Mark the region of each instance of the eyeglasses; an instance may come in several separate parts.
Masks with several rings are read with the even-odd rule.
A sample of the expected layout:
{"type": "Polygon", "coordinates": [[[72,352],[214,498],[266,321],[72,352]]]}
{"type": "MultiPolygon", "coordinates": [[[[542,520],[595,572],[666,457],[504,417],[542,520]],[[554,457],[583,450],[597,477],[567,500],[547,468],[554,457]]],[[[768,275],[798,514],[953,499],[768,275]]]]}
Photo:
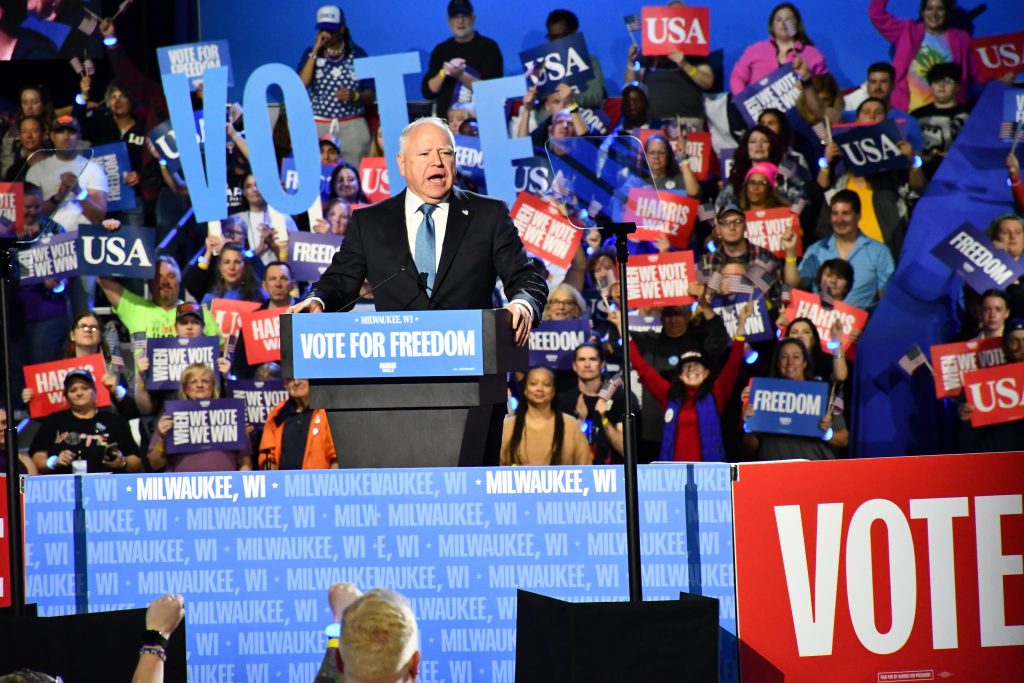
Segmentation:
{"type": "Polygon", "coordinates": [[[745,220],[737,218],[732,220],[718,220],[717,224],[722,227],[727,227],[734,228],[741,227],[745,224],[745,220]]]}
{"type": "Polygon", "coordinates": [[[84,324],[78,324],[75,329],[80,330],[92,332],[98,331],[99,329],[98,325],[84,324]]]}

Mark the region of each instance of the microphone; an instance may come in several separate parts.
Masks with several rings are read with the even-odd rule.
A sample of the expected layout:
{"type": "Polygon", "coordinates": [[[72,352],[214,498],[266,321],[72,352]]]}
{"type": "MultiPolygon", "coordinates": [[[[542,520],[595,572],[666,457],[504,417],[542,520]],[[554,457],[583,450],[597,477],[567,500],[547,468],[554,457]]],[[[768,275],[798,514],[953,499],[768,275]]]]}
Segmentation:
{"type": "MultiPolygon", "coordinates": [[[[375,285],[373,285],[364,293],[370,294],[391,281],[407,270],[412,258],[410,253],[404,262],[397,271],[375,285]]],[[[357,296],[339,308],[339,310],[344,310],[356,304],[364,295],[364,294],[357,294],[357,296]]],[[[419,276],[416,281],[420,282],[419,276]]]]}

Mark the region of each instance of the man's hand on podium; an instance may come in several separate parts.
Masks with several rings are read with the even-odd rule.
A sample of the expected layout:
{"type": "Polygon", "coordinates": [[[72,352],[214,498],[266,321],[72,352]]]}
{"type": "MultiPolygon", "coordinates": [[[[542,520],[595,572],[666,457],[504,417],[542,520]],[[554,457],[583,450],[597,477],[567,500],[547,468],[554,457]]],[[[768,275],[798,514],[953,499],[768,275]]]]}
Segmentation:
{"type": "Polygon", "coordinates": [[[324,309],[318,299],[308,299],[299,302],[288,307],[285,313],[291,314],[307,312],[316,313],[322,313],[324,309]]]}
{"type": "Polygon", "coordinates": [[[514,334],[514,338],[517,345],[522,347],[527,345],[532,325],[532,312],[525,304],[514,301],[508,304],[505,308],[510,312],[511,324],[514,334]]]}

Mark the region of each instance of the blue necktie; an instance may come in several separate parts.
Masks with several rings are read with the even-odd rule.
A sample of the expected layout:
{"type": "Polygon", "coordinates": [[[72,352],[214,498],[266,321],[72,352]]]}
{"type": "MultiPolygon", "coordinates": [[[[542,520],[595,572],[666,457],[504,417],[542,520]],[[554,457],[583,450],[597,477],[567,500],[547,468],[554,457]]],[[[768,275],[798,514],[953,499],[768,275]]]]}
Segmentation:
{"type": "Polygon", "coordinates": [[[424,214],[416,235],[414,259],[422,282],[427,286],[428,295],[432,295],[436,272],[435,259],[435,233],[434,224],[431,215],[438,206],[424,203],[417,209],[424,214]]]}

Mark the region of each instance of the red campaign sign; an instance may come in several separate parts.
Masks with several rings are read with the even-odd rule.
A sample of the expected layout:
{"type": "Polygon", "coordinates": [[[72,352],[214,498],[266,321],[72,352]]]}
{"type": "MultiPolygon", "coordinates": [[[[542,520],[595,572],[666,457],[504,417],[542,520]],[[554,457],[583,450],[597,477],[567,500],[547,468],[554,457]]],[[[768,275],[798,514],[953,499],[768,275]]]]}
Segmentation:
{"type": "Polygon", "coordinates": [[[627,266],[627,292],[630,308],[683,305],[688,305],[696,299],[688,294],[689,283],[696,281],[693,251],[680,251],[656,254],[632,256],[627,266]]]}
{"type": "Polygon", "coordinates": [[[511,211],[514,223],[519,231],[520,237],[527,251],[562,269],[568,269],[576,252],[580,245],[580,231],[571,225],[556,207],[524,191],[519,193],[511,211]]]}
{"type": "Polygon", "coordinates": [[[382,157],[364,157],[360,163],[359,171],[361,188],[372,204],[391,196],[386,164],[386,159],[382,157]]]}
{"type": "Polygon", "coordinates": [[[1020,570],[1024,541],[1021,484],[1024,479],[1024,452],[941,456],[855,459],[844,461],[740,464],[733,490],[740,676],[743,681],[859,681],[904,683],[910,681],[1018,681],[1024,650],[1024,577],[1020,570]]]}
{"type": "MultiPolygon", "coordinates": [[[[773,209],[745,211],[746,231],[747,239],[754,244],[770,251],[779,258],[785,258],[785,250],[781,242],[783,236],[791,226],[799,238],[802,234],[798,218],[789,207],[781,207],[773,209]]],[[[802,239],[797,239],[797,252],[799,256],[803,254],[802,239]]]]}
{"type": "Polygon", "coordinates": [[[986,338],[931,346],[930,352],[932,364],[935,373],[934,380],[937,398],[941,399],[960,395],[963,385],[964,373],[971,371],[1004,364],[1004,358],[1000,338],[986,338]]]}
{"type": "Polygon", "coordinates": [[[824,352],[831,354],[831,350],[826,346],[832,335],[831,328],[837,318],[841,321],[843,328],[841,347],[846,356],[853,360],[856,354],[850,334],[853,330],[862,331],[868,319],[868,313],[861,309],[836,301],[833,308],[823,306],[818,295],[794,289],[791,294],[791,301],[786,310],[786,318],[791,321],[800,318],[808,318],[814,322],[821,340],[821,347],[824,352]]]}
{"type": "Polygon", "coordinates": [[[647,56],[668,55],[676,49],[689,56],[707,56],[710,52],[709,42],[710,36],[709,9],[705,7],[665,6],[644,6],[642,10],[642,55],[647,56]]]}
{"type": "Polygon", "coordinates": [[[258,309],[261,304],[249,301],[230,299],[216,298],[211,301],[210,309],[221,331],[222,340],[226,340],[231,336],[239,334],[242,327],[242,315],[258,309]]]}
{"type": "Polygon", "coordinates": [[[1024,72],[1024,32],[1011,33],[985,37],[972,40],[971,44],[974,54],[980,81],[985,82],[998,78],[1008,73],[1019,73],[1024,72]]]}
{"type": "Polygon", "coordinates": [[[245,342],[246,357],[249,364],[254,365],[271,361],[279,361],[281,357],[280,348],[280,316],[287,309],[283,308],[275,308],[244,314],[243,319],[242,331],[245,342]]]}
{"type": "Polygon", "coordinates": [[[713,151],[710,132],[691,132],[686,134],[686,145],[685,149],[691,169],[699,180],[705,180],[709,179],[713,151]]]}
{"type": "Polygon", "coordinates": [[[971,426],[978,427],[1024,419],[1024,362],[1016,362],[1010,364],[963,373],[966,400],[974,409],[971,415],[971,426]]]}
{"type": "Polygon", "coordinates": [[[96,391],[97,407],[111,406],[111,397],[102,379],[107,371],[102,354],[98,353],[92,355],[25,366],[23,370],[26,387],[32,390],[35,394],[29,404],[29,414],[36,419],[40,419],[50,414],[70,408],[64,397],[64,378],[71,369],[85,369],[91,372],[96,382],[96,391]]]}
{"type": "Polygon", "coordinates": [[[0,473],[0,608],[10,607],[12,603],[10,592],[11,571],[8,534],[7,483],[5,474],[0,473]]]}
{"type": "Polygon", "coordinates": [[[697,211],[700,205],[699,200],[684,196],[671,191],[661,191],[651,188],[630,188],[623,217],[623,221],[636,223],[637,231],[630,237],[635,241],[655,240],[662,235],[667,236],[673,247],[682,248],[688,246],[691,233],[695,224],[697,211]]]}
{"type": "Polygon", "coordinates": [[[22,230],[24,223],[24,196],[22,183],[0,183],[0,237],[13,237],[22,230]]]}

